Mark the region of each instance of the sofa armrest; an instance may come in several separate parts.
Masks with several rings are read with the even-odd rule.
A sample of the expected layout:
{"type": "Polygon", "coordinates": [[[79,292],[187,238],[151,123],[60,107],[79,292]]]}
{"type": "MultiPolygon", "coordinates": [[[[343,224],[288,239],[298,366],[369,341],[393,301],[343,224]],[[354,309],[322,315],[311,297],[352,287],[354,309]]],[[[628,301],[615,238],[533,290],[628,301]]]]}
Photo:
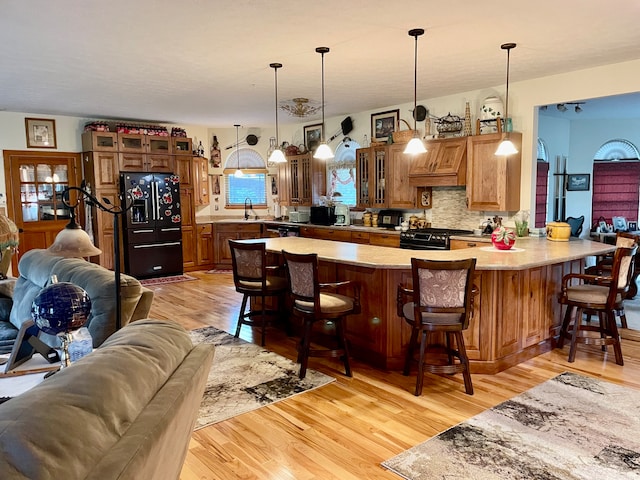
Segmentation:
{"type": "Polygon", "coordinates": [[[0,297],[4,297],[13,298],[14,291],[17,278],[8,278],[0,280],[0,297]]]}
{"type": "Polygon", "coordinates": [[[148,318],[154,294],[152,290],[142,286],[142,294],[131,317],[131,321],[133,321],[148,318]]]}

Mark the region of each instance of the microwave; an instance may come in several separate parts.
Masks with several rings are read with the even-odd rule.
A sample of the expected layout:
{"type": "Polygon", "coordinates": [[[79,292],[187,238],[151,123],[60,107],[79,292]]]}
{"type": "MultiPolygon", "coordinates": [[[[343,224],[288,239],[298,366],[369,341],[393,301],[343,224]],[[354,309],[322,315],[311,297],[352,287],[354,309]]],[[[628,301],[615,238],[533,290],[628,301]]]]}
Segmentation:
{"type": "Polygon", "coordinates": [[[309,223],[317,225],[333,225],[336,220],[335,211],[334,207],[326,206],[310,206],[310,216],[309,223]]]}

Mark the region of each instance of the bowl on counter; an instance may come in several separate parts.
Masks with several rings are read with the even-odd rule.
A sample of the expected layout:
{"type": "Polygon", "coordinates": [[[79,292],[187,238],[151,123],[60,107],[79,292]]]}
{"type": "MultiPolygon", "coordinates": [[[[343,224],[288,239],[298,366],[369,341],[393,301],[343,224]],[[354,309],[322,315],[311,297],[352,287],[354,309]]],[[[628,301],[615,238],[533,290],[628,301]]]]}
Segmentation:
{"type": "Polygon", "coordinates": [[[398,231],[402,230],[402,226],[396,226],[393,228],[397,231],[398,231]]]}

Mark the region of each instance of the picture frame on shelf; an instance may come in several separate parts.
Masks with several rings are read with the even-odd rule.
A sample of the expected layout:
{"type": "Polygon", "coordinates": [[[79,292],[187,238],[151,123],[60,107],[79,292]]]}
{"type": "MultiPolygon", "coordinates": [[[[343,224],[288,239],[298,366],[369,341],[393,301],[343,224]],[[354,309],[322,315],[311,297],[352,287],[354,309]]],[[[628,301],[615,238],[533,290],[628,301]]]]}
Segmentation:
{"type": "Polygon", "coordinates": [[[567,182],[566,187],[567,191],[590,191],[590,174],[568,174],[567,177],[567,182]]]}
{"type": "Polygon", "coordinates": [[[29,118],[25,118],[25,125],[27,148],[57,148],[56,139],[55,119],[29,118]]]}
{"type": "Polygon", "coordinates": [[[628,224],[628,231],[633,232],[637,231],[638,230],[637,223],[636,221],[629,221],[628,224]]]}
{"type": "Polygon", "coordinates": [[[371,138],[375,141],[386,141],[390,135],[398,129],[399,119],[399,109],[398,109],[377,113],[371,115],[371,138]]]}
{"type": "Polygon", "coordinates": [[[304,126],[304,137],[305,145],[308,151],[313,152],[320,143],[323,137],[323,124],[314,124],[312,125],[304,126]]]}
{"type": "Polygon", "coordinates": [[[613,228],[613,232],[619,232],[617,231],[626,232],[628,227],[627,225],[627,221],[625,217],[615,216],[612,219],[613,228]]]}

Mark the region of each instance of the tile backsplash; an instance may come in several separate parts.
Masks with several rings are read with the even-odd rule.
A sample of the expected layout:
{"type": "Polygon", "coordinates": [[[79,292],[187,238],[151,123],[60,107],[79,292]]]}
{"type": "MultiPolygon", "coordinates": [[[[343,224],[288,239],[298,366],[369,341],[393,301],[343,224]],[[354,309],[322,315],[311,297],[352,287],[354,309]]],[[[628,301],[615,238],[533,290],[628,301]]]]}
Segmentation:
{"type": "Polygon", "coordinates": [[[472,230],[480,225],[486,219],[484,212],[472,211],[468,210],[466,204],[466,191],[465,187],[434,187],[432,190],[432,200],[431,219],[432,227],[441,228],[456,228],[472,230]]]}

